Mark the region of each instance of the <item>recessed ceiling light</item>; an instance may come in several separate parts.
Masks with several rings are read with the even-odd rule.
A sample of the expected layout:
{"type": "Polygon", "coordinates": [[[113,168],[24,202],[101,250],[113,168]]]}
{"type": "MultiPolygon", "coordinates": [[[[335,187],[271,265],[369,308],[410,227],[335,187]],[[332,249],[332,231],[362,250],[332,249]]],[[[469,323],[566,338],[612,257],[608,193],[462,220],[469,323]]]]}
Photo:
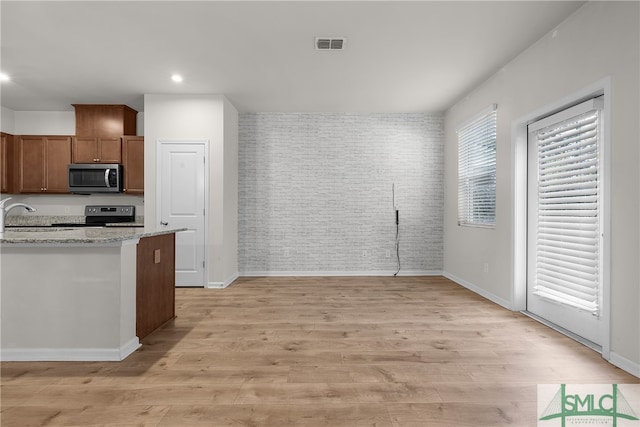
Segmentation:
{"type": "Polygon", "coordinates": [[[0,73],[0,81],[9,81],[10,79],[9,75],[5,73],[0,73]]]}
{"type": "Polygon", "coordinates": [[[173,74],[171,77],[172,81],[179,83],[183,81],[183,77],[181,75],[177,74],[173,74]]]}

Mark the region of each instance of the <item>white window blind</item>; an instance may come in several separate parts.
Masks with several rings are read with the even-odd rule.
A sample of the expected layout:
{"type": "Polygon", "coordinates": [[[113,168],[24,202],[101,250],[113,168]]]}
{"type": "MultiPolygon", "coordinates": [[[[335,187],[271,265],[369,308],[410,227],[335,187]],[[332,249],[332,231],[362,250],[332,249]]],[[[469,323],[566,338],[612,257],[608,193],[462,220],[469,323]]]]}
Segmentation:
{"type": "Polygon", "coordinates": [[[491,227],[495,226],[496,180],[496,136],[497,106],[493,105],[489,110],[481,113],[458,129],[458,225],[477,226],[491,227]]]}
{"type": "Polygon", "coordinates": [[[594,99],[540,121],[529,126],[529,132],[533,134],[537,146],[538,180],[536,200],[538,216],[530,219],[536,222],[534,294],[552,300],[599,315],[600,299],[600,224],[601,220],[600,209],[601,190],[599,169],[601,124],[601,99],[594,99]]]}

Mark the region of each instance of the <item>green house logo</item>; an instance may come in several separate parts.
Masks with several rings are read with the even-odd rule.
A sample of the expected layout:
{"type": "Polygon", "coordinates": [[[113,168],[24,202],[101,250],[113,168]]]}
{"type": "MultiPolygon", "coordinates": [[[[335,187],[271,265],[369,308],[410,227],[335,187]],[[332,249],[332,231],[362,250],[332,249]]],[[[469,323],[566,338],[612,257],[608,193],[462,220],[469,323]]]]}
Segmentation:
{"type": "MultiPolygon", "coordinates": [[[[565,427],[568,420],[571,426],[594,425],[610,425],[617,427],[619,421],[626,420],[625,425],[636,425],[640,423],[634,423],[639,419],[631,406],[616,384],[611,385],[611,391],[601,392],[595,392],[589,390],[589,386],[572,386],[575,390],[571,393],[567,392],[567,384],[562,384],[541,415],[539,421],[559,420],[561,427],[565,427]]],[[[602,386],[591,386],[600,390],[602,386]]],[[[539,427],[547,424],[539,422],[539,427]]]]}

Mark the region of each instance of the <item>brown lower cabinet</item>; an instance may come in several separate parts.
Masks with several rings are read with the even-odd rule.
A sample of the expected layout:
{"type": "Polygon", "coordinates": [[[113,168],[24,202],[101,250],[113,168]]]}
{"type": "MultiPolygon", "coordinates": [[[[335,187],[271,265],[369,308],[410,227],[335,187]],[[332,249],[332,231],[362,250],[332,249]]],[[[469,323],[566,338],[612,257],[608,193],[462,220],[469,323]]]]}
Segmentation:
{"type": "Polygon", "coordinates": [[[136,334],[140,340],[168,321],[175,317],[175,233],[141,238],[137,247],[136,329],[136,334]]]}

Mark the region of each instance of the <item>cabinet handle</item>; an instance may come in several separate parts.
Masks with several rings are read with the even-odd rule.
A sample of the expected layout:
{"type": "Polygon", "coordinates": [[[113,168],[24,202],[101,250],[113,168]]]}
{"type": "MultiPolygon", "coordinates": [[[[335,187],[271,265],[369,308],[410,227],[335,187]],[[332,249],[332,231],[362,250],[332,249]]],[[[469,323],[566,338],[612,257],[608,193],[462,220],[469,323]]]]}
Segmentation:
{"type": "Polygon", "coordinates": [[[168,224],[169,223],[165,221],[161,221],[160,224],[164,226],[167,226],[168,224]]]}

